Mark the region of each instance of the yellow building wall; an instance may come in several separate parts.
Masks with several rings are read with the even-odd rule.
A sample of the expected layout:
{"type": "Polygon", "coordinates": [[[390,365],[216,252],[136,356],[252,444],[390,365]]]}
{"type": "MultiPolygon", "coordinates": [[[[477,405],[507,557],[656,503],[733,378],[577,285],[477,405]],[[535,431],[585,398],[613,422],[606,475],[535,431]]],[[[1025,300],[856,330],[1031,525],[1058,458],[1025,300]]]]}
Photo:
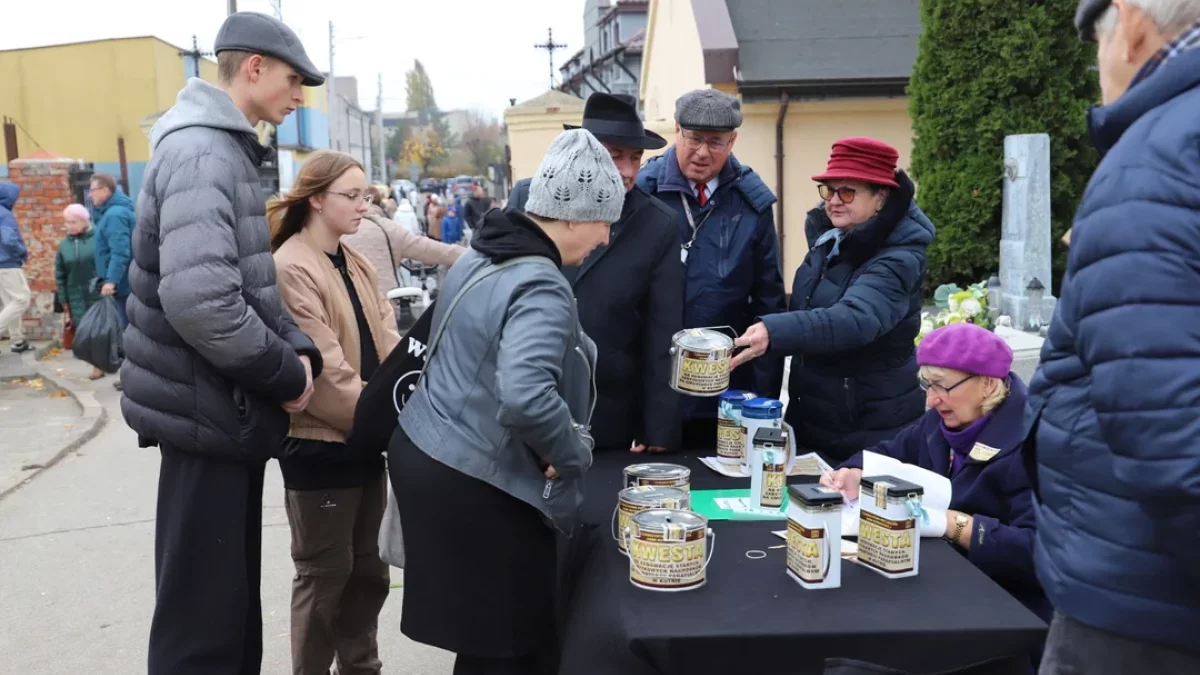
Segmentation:
{"type": "MultiPolygon", "coordinates": [[[[109,40],[0,52],[0,112],[15,118],[44,149],[66,156],[96,162],[117,162],[117,135],[125,138],[127,160],[132,163],[148,161],[149,145],[140,125],[142,118],[170,107],[186,82],[179,48],[150,37],[109,40]]],[[[201,76],[215,82],[216,64],[202,59],[201,76]]],[[[35,148],[29,137],[19,133],[22,155],[35,148]]]]}
{"type": "Polygon", "coordinates": [[[673,133],[674,103],[683,94],[694,89],[706,88],[703,60],[703,53],[691,0],[651,0],[646,34],[648,39],[642,63],[640,95],[648,127],[660,132],[664,122],[668,123],[673,133]]]}
{"type": "MultiPolygon", "coordinates": [[[[811,177],[824,171],[834,141],[849,136],[865,136],[884,141],[899,150],[899,168],[907,170],[911,155],[913,132],[905,98],[891,99],[857,99],[790,102],[784,133],[784,186],[785,195],[783,265],[785,283],[790,293],[794,271],[803,261],[808,249],[804,231],[806,215],[820,200],[811,177]]],[[[777,191],[776,160],[776,125],[780,106],[775,103],[753,103],[742,106],[745,119],[733,151],[742,163],[755,169],[773,191],[777,191]]]]}
{"type": "Polygon", "coordinates": [[[539,112],[513,111],[506,113],[509,143],[512,155],[511,162],[514,181],[532,177],[553,140],[562,133],[564,124],[581,125],[583,111],[581,107],[574,110],[563,110],[556,112],[539,112]]]}

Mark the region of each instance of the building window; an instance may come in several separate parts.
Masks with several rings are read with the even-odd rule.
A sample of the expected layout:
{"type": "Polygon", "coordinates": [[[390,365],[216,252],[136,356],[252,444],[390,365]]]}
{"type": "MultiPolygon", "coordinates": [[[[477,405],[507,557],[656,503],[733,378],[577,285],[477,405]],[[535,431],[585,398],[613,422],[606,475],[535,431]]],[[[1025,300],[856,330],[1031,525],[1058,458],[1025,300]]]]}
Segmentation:
{"type": "Polygon", "coordinates": [[[613,36],[613,41],[615,45],[619,45],[621,40],[620,35],[620,20],[619,15],[616,20],[614,20],[612,24],[613,36]]]}

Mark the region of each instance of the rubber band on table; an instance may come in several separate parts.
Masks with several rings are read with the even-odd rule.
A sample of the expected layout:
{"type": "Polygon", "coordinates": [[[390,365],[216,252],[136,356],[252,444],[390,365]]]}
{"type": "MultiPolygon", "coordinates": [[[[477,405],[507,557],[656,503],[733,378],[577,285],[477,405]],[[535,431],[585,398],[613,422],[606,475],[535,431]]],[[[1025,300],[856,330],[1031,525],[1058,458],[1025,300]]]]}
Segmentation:
{"type": "Polygon", "coordinates": [[[745,556],[749,559],[754,560],[758,560],[763,559],[767,557],[767,553],[762,550],[747,550],[745,556]]]}

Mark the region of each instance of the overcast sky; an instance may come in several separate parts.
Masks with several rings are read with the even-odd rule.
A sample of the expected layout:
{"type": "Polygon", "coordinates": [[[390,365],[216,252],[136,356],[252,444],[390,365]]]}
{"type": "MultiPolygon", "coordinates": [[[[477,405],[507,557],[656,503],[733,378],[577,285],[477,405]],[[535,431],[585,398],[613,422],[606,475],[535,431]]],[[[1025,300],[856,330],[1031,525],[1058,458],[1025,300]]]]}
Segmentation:
{"type": "MultiPolygon", "coordinates": [[[[329,21],[334,21],[335,37],[334,73],[358,76],[361,106],[374,110],[377,74],[383,73],[384,111],[401,111],[406,107],[404,77],[416,57],[422,60],[433,80],[438,104],[443,109],[472,108],[500,115],[511,97],[523,101],[543,93],[550,86],[547,51],[533,48],[534,43],[546,42],[547,29],[553,26],[555,41],[569,46],[555,53],[556,68],[583,45],[583,0],[282,0],[283,20],[299,34],[313,62],[324,71],[329,65],[329,21]]],[[[2,0],[0,50],[118,37],[153,35],[189,49],[195,32],[202,50],[211,50],[213,39],[225,16],[228,0],[2,0]]],[[[272,0],[238,0],[238,9],[273,13],[272,0]]],[[[73,76],[87,77],[86,71],[73,76]]]]}

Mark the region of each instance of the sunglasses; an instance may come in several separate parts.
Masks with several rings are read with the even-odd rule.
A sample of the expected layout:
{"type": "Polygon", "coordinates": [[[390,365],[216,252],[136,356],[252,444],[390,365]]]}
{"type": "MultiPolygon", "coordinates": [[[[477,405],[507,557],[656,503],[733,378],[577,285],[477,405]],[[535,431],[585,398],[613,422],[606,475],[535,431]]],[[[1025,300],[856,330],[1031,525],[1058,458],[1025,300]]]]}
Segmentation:
{"type": "Polygon", "coordinates": [[[825,201],[831,201],[835,193],[844,204],[850,204],[854,202],[857,191],[855,188],[847,187],[834,188],[828,185],[818,185],[818,191],[821,199],[825,201]]]}

